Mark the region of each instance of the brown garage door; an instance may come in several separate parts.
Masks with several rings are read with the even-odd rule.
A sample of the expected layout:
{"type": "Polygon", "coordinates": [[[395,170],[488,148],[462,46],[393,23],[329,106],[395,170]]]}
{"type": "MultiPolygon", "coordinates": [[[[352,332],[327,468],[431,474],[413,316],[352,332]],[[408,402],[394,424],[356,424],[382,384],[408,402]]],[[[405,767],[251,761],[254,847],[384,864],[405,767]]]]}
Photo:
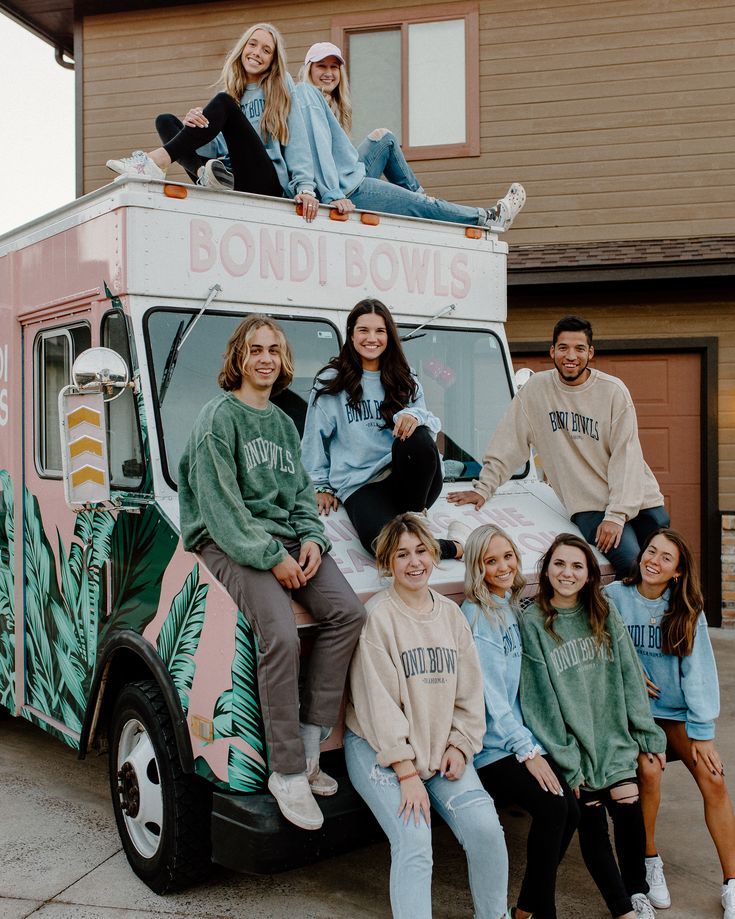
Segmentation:
{"type": "MultiPolygon", "coordinates": [[[[607,352],[594,357],[592,367],[621,378],[630,391],[636,407],[641,442],[645,459],[657,478],[674,526],[687,536],[700,560],[701,540],[701,356],[695,353],[660,352],[641,354],[607,352]]],[[[527,367],[535,371],[550,369],[552,365],[550,357],[513,352],[514,368],[527,367]]]]}

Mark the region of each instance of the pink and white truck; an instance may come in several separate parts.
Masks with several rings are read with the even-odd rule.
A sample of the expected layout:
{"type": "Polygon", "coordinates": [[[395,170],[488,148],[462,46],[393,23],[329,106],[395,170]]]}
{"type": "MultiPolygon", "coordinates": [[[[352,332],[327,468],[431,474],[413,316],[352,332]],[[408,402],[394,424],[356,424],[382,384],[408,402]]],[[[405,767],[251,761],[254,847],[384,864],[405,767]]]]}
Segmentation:
{"type": "MultiPolygon", "coordinates": [[[[123,844],[133,870],[157,893],[198,880],[212,860],[239,870],[266,872],[290,868],[366,839],[368,821],[353,819],[360,803],[345,776],[337,796],[320,800],[326,818],[322,831],[308,834],[285,822],[265,789],[268,761],[257,693],[255,644],[249,624],[199,558],[182,550],[176,482],[178,459],[200,407],[217,393],[216,378],[226,341],[242,317],[253,310],[278,317],[294,349],[296,378],[279,402],[301,429],[313,377],[341,345],[347,313],[364,296],[377,296],[391,307],[433,412],[444,420],[439,445],[445,464],[445,491],[428,514],[432,528],[442,535],[452,518],[498,523],[512,533],[522,550],[524,571],[533,580],[537,559],[557,532],[573,529],[561,505],[530,463],[480,511],[448,504],[446,494],[477,476],[484,446],[515,391],[506,335],[506,244],[486,230],[358,212],[338,221],[323,207],[315,223],[306,225],[290,202],[127,177],[0,238],[0,706],[50,732],[84,755],[108,749],[112,801],[123,844]],[[116,357],[121,385],[103,384],[97,403],[85,398],[67,410],[59,393],[73,394],[71,367],[84,351],[77,382],[113,378],[116,357]]],[[[337,564],[364,600],[381,586],[375,567],[341,510],[325,519],[337,564]]],[[[464,571],[462,563],[448,560],[435,571],[433,586],[460,601],[464,571]]],[[[335,773],[345,775],[336,735],[324,753],[335,773]]],[[[307,655],[311,624],[302,610],[294,609],[307,655]]]]}

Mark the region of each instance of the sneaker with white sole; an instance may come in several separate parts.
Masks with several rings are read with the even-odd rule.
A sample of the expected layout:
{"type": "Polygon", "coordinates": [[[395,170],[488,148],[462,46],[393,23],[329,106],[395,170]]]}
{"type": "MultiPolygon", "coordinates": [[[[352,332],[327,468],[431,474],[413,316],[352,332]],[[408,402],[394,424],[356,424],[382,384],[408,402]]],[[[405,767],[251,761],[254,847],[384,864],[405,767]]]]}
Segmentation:
{"type": "Polygon", "coordinates": [[[498,201],[494,207],[487,209],[483,225],[488,228],[496,229],[504,232],[509,229],[518,214],[526,203],[526,193],[524,187],[519,183],[513,183],[504,197],[498,201]]]}
{"type": "Polygon", "coordinates": [[[727,883],[722,885],[721,903],[724,911],[723,919],[735,919],[735,880],[731,879],[727,883]]]}
{"type": "Polygon", "coordinates": [[[646,857],[645,862],[646,880],[648,884],[649,888],[648,898],[653,906],[661,909],[665,909],[671,907],[671,900],[663,869],[663,862],[659,855],[651,857],[646,857]]]}
{"type": "Polygon", "coordinates": [[[308,782],[312,793],[319,796],[326,797],[336,794],[338,790],[338,782],[320,769],[317,763],[316,771],[310,771],[308,775],[308,782]]]}
{"type": "Polygon", "coordinates": [[[463,550],[467,539],[472,531],[472,529],[467,525],[458,520],[453,520],[448,526],[446,538],[452,541],[460,544],[463,550]]]}
{"type": "Polygon", "coordinates": [[[199,169],[198,174],[197,185],[204,187],[231,190],[234,188],[234,176],[221,159],[210,159],[199,169]]]}
{"type": "Polygon", "coordinates": [[[143,151],[139,150],[134,152],[130,157],[125,157],[118,159],[111,159],[106,162],[107,168],[121,175],[139,176],[161,180],[165,179],[165,172],[143,151]]]}
{"type": "Polygon", "coordinates": [[[655,911],[648,897],[642,893],[636,893],[631,896],[631,902],[636,919],[655,919],[656,915],[655,911]]]}
{"type": "Polygon", "coordinates": [[[288,775],[272,772],[268,780],[268,789],[274,797],[283,816],[290,822],[297,826],[306,830],[318,830],[323,824],[323,815],[313,796],[306,774],[302,773],[288,775]]]}

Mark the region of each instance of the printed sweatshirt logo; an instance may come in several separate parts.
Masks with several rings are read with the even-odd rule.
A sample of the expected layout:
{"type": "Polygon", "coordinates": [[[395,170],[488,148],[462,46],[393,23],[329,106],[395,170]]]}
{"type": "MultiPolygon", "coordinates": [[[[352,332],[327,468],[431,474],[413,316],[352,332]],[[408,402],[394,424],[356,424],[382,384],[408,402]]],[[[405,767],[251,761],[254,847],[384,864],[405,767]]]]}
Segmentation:
{"type": "Polygon", "coordinates": [[[568,670],[590,662],[597,658],[612,663],[614,659],[612,649],[606,645],[598,645],[593,637],[589,636],[568,641],[552,650],[551,657],[557,676],[568,670]]]}
{"type": "Polygon", "coordinates": [[[580,439],[579,435],[586,435],[595,441],[599,441],[599,433],[598,422],[594,418],[565,410],[563,411],[552,411],[548,413],[552,432],[564,431],[578,436],[574,439],[580,439]]]}
{"type": "Polygon", "coordinates": [[[642,653],[660,652],[662,648],[662,638],[660,625],[649,624],[645,625],[639,625],[635,624],[627,626],[631,638],[636,649],[642,653]]]}
{"type": "Polygon", "coordinates": [[[418,647],[401,652],[401,661],[406,678],[431,674],[456,674],[457,650],[453,648],[437,646],[435,647],[418,647]]]}
{"type": "Polygon", "coordinates": [[[357,402],[346,402],[346,416],[349,424],[377,419],[382,421],[382,417],[380,413],[381,402],[374,399],[364,399],[357,402]]]}
{"type": "Polygon", "coordinates": [[[260,436],[250,441],[242,443],[246,466],[246,471],[249,472],[257,466],[266,466],[272,469],[278,469],[281,473],[295,474],[295,463],[290,451],[276,443],[260,436]]]}

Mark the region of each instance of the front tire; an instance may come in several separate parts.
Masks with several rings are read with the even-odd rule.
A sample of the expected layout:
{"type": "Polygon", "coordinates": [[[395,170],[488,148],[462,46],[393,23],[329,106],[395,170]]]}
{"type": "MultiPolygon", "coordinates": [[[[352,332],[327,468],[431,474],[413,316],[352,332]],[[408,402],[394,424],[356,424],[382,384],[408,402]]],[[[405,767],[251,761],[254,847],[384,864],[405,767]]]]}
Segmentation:
{"type": "Polygon", "coordinates": [[[199,882],[206,876],[211,860],[211,791],[203,781],[182,772],[171,721],[161,690],[154,681],[140,681],[124,686],[115,703],[109,729],[109,770],[113,807],[118,829],[127,858],[134,872],[158,895],[199,882]]]}

